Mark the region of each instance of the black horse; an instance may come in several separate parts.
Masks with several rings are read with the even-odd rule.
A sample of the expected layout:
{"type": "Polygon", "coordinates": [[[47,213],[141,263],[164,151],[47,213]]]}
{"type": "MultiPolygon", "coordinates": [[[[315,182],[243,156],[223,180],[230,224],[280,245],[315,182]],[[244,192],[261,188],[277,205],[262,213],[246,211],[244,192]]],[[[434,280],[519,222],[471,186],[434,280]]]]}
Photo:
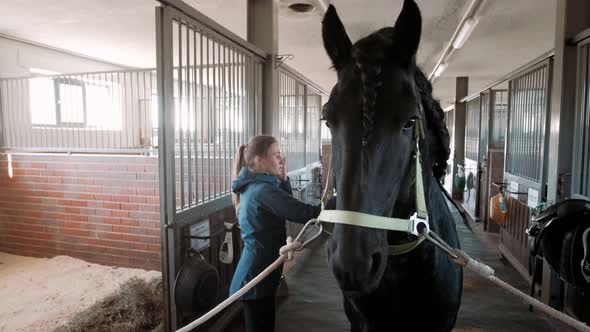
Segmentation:
{"type": "MultiPolygon", "coordinates": [[[[438,182],[445,172],[449,155],[449,134],[444,122],[444,114],[439,104],[432,96],[432,87],[422,71],[416,66],[415,57],[421,36],[421,15],[415,1],[406,0],[394,27],[384,28],[352,44],[333,6],[329,7],[323,21],[323,34],[324,46],[337,72],[338,80],[322,112],[332,135],[332,166],[338,192],[337,209],[362,212],[374,215],[407,218],[414,213],[416,204],[415,189],[416,123],[421,120],[426,128],[425,139],[419,139],[426,202],[430,227],[452,247],[459,248],[459,243],[454,221],[438,182]]],[[[388,256],[388,245],[409,242],[408,235],[361,227],[335,224],[328,248],[329,263],[343,293],[345,310],[353,331],[450,331],[455,324],[462,293],[462,269],[450,262],[445,253],[425,241],[411,252],[397,256],[388,256]]]]}

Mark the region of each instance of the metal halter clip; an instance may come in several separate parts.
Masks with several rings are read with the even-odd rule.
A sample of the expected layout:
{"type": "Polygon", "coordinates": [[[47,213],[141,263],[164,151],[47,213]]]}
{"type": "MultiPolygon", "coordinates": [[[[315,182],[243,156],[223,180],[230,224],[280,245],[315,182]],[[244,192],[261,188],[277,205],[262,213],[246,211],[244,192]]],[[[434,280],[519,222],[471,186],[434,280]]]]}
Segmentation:
{"type": "Polygon", "coordinates": [[[424,227],[424,229],[428,232],[430,231],[428,221],[429,220],[418,217],[417,213],[415,213],[410,217],[411,225],[412,229],[411,227],[410,233],[418,237],[425,231],[420,232],[420,227],[424,227]],[[424,226],[419,226],[422,225],[424,226]]]}
{"type": "Polygon", "coordinates": [[[301,248],[297,249],[298,251],[302,249],[315,240],[321,235],[323,231],[323,227],[320,221],[316,219],[310,219],[304,226],[299,233],[295,240],[295,241],[300,242],[302,243],[301,248]],[[319,227],[319,231],[314,235],[308,239],[304,242],[301,242],[301,239],[309,226],[317,226],[319,227]]]}

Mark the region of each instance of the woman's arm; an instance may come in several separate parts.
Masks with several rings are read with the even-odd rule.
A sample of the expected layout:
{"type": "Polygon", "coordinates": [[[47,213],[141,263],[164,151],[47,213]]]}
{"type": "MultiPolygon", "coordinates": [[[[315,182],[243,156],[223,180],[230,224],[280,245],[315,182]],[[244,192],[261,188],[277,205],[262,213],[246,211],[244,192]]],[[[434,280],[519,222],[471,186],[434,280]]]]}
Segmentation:
{"type": "Polygon", "coordinates": [[[316,218],[322,209],[320,205],[315,206],[299,201],[286,192],[284,189],[271,186],[265,186],[263,190],[260,191],[256,198],[258,202],[262,207],[275,215],[297,223],[305,223],[311,219],[316,218]]]}

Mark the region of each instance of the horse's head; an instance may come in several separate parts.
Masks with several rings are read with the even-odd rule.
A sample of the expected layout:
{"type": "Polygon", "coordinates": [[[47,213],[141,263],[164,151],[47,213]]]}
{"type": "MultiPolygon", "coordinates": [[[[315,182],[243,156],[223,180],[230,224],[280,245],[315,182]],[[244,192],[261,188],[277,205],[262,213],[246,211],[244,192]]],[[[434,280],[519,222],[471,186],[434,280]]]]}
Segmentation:
{"type": "MultiPolygon", "coordinates": [[[[337,209],[362,212],[382,216],[408,217],[412,212],[415,197],[411,190],[415,175],[414,158],[416,150],[415,126],[421,117],[429,117],[428,110],[421,114],[420,105],[433,109],[440,106],[431,98],[431,87],[424,75],[415,65],[415,58],[421,36],[421,16],[415,1],[407,0],[393,28],[384,28],[352,44],[333,6],[329,7],[323,21],[323,35],[324,45],[338,75],[338,80],[322,113],[332,135],[332,163],[338,192],[337,209]]],[[[334,228],[328,250],[330,265],[343,291],[357,293],[368,293],[377,287],[387,265],[388,241],[404,241],[403,237],[381,230],[336,224],[334,228]]],[[[448,155],[448,131],[446,145],[439,167],[445,168],[448,155]]],[[[428,169],[437,161],[424,161],[423,168],[428,169]]],[[[442,121],[441,112],[434,121],[442,121]]],[[[429,119],[424,119],[427,127],[431,127],[429,119]]],[[[430,153],[423,157],[428,160],[433,150],[432,146],[430,153]]]]}

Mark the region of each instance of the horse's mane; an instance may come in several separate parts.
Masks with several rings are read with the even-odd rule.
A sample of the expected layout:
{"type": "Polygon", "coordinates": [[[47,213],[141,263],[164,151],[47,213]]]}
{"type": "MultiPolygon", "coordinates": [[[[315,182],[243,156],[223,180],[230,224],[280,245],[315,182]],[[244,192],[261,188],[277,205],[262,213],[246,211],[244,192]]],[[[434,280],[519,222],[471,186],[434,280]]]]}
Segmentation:
{"type": "MultiPolygon", "coordinates": [[[[375,116],[374,109],[379,89],[382,84],[381,76],[383,64],[390,58],[395,56],[393,49],[394,28],[388,27],[379,30],[355,43],[352,54],[354,62],[360,73],[362,87],[363,115],[363,145],[367,145],[372,136],[375,116]]],[[[419,93],[426,117],[429,136],[429,143],[434,177],[439,181],[445,174],[450,153],[450,136],[444,120],[444,113],[438,101],[432,97],[432,85],[419,67],[412,63],[414,75],[413,79],[419,93]]]]}

